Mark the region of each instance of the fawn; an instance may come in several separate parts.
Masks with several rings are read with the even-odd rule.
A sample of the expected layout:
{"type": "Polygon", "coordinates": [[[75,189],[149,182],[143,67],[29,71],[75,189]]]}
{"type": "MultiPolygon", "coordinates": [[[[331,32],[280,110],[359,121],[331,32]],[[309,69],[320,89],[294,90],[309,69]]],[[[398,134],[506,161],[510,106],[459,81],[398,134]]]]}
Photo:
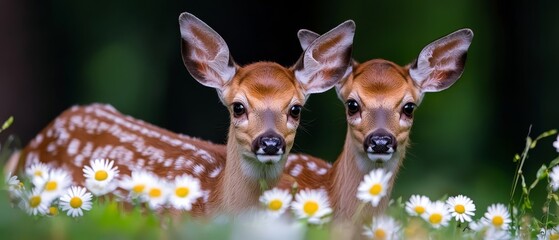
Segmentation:
{"type": "MultiPolygon", "coordinates": [[[[312,156],[300,155],[290,156],[285,172],[292,178],[284,178],[280,184],[280,188],[289,188],[296,182],[298,186],[304,186],[312,188],[323,188],[328,191],[336,220],[350,220],[356,214],[360,215],[361,219],[382,213],[388,205],[390,194],[384,197],[376,208],[369,205],[361,212],[355,213],[360,203],[356,196],[358,186],[366,174],[377,167],[393,173],[386,192],[391,193],[395,178],[405,156],[409,141],[409,134],[412,126],[415,108],[420,104],[425,93],[445,90],[459,79],[464,69],[467,52],[473,37],[473,32],[469,29],[461,29],[437,40],[424,47],[416,60],[404,66],[400,66],[390,61],[382,59],[375,59],[360,63],[353,61],[352,73],[336,85],[337,96],[346,105],[347,131],[343,150],[326,174],[308,169],[325,162],[312,156]]],[[[303,29],[298,32],[301,47],[305,49],[320,36],[312,31],[303,29]]]]}
{"type": "Polygon", "coordinates": [[[219,213],[235,214],[257,205],[261,192],[260,181],[265,181],[268,186],[275,186],[282,174],[287,157],[292,147],[299,121],[302,107],[310,94],[327,91],[349,73],[352,45],[355,28],[353,21],[346,21],[314,41],[303,53],[296,63],[288,68],[272,62],[256,62],[242,67],[235,63],[223,38],[211,28],[193,15],[185,12],[179,18],[183,62],[192,77],[201,84],[216,89],[220,99],[230,113],[230,124],[226,146],[216,144],[170,132],[139,120],[124,116],[109,106],[98,104],[71,108],[60,115],[36,136],[20,153],[13,156],[6,169],[13,170],[39,161],[68,169],[77,183],[83,183],[82,167],[97,158],[113,159],[123,175],[141,169],[151,171],[160,177],[168,179],[187,173],[199,179],[205,192],[203,198],[193,206],[193,215],[209,215],[219,213]]]}

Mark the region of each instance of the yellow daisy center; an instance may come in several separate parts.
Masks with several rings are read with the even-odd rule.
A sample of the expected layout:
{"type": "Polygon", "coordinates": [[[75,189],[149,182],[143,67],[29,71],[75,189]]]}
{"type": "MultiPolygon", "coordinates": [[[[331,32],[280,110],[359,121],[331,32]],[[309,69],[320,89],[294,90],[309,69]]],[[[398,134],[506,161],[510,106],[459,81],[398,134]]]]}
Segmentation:
{"type": "Polygon", "coordinates": [[[95,180],[100,181],[106,180],[108,178],[108,174],[107,171],[103,170],[98,170],[100,171],[95,172],[95,180]]]}
{"type": "Polygon", "coordinates": [[[380,229],[376,229],[374,233],[374,239],[378,239],[381,240],[386,239],[386,232],[382,229],[378,228],[380,229]]]}
{"type": "Polygon", "coordinates": [[[188,196],[189,192],[189,188],[187,187],[179,187],[175,190],[175,194],[179,197],[183,198],[187,196],[188,196]]]}
{"type": "Polygon", "coordinates": [[[34,172],[34,176],[41,177],[43,176],[43,172],[41,170],[37,170],[34,172]]]}
{"type": "Polygon", "coordinates": [[[41,202],[41,197],[39,196],[32,196],[29,200],[29,204],[31,208],[35,208],[39,206],[41,202]]]}
{"type": "Polygon", "coordinates": [[[554,234],[550,234],[549,239],[552,240],[559,240],[559,233],[552,233],[554,234]]]}
{"type": "Polygon", "coordinates": [[[58,208],[56,207],[50,207],[49,210],[49,215],[53,216],[57,216],[58,214],[58,208]]]}
{"type": "Polygon", "coordinates": [[[132,191],[137,194],[141,193],[143,192],[145,188],[145,184],[138,184],[132,187],[132,191]]]}
{"type": "Polygon", "coordinates": [[[435,214],[431,214],[429,218],[429,222],[432,224],[440,224],[442,220],[442,215],[438,213],[433,213],[435,214]]]}
{"type": "Polygon", "coordinates": [[[81,198],[77,197],[73,197],[73,199],[72,197],[69,203],[72,208],[77,208],[81,207],[83,202],[81,198]]]}
{"type": "Polygon", "coordinates": [[[382,185],[377,183],[378,184],[374,184],[369,190],[369,193],[372,195],[376,196],[376,195],[380,194],[383,188],[382,189],[382,185]]]}
{"type": "Polygon", "coordinates": [[[495,216],[494,218],[493,216],[492,223],[493,225],[497,227],[499,227],[504,223],[504,219],[500,216],[495,216]]]}
{"type": "Polygon", "coordinates": [[[269,202],[268,207],[269,209],[274,211],[278,211],[283,205],[282,201],[278,199],[274,199],[269,202]]]}
{"type": "Polygon", "coordinates": [[[425,208],[422,206],[416,206],[414,209],[416,213],[420,215],[424,213],[425,212],[425,208]]]}
{"type": "Polygon", "coordinates": [[[148,193],[150,197],[155,198],[159,197],[163,194],[162,193],[161,189],[157,188],[153,188],[148,192],[150,193],[148,193]]]}
{"type": "Polygon", "coordinates": [[[461,214],[465,213],[465,207],[463,205],[459,204],[458,204],[456,205],[455,205],[454,209],[456,213],[461,214]]]}
{"type": "Polygon", "coordinates": [[[55,181],[50,181],[46,183],[45,186],[45,190],[48,191],[53,191],[57,189],[57,182],[55,181]]]}
{"type": "Polygon", "coordinates": [[[303,211],[308,215],[310,216],[314,215],[317,211],[319,206],[317,202],[313,201],[307,201],[304,205],[303,207],[303,211]]]}

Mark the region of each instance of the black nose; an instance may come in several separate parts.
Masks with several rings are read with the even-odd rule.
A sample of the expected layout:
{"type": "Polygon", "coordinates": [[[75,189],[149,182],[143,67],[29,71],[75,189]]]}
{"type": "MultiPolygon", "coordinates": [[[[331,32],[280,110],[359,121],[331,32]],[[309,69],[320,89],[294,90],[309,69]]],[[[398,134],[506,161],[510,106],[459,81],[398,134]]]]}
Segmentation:
{"type": "Polygon", "coordinates": [[[389,153],[389,149],[392,148],[396,152],[397,143],[394,136],[385,130],[377,130],[369,135],[365,140],[364,145],[365,152],[370,152],[371,149],[375,153],[383,154],[384,153],[389,153]]]}
{"type": "Polygon", "coordinates": [[[274,155],[283,154],[285,147],[284,139],[275,132],[266,132],[256,139],[254,140],[253,145],[253,152],[257,154],[274,155]]]}

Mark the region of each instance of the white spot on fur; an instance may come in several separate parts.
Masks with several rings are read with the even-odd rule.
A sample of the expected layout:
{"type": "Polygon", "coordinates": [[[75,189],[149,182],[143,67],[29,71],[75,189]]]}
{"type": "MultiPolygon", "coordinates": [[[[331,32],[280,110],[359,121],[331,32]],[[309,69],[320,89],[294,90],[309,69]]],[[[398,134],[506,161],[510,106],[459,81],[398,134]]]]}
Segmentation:
{"type": "Polygon", "coordinates": [[[207,203],[209,199],[209,194],[210,192],[208,190],[204,190],[203,192],[203,196],[202,196],[204,204],[205,203],[207,203]]]}
{"type": "Polygon", "coordinates": [[[37,148],[42,142],[44,138],[42,134],[38,134],[31,143],[31,148],[37,148]]]}
{"type": "Polygon", "coordinates": [[[307,168],[312,171],[315,171],[317,168],[317,164],[314,162],[309,162],[311,161],[307,162],[307,168]]]}
{"type": "Polygon", "coordinates": [[[128,163],[132,161],[134,154],[131,150],[128,149],[123,146],[117,146],[108,154],[108,158],[118,160],[119,163],[128,163]]]}
{"type": "Polygon", "coordinates": [[[85,156],[83,157],[87,157],[91,156],[93,150],[93,146],[94,147],[92,142],[87,142],[85,147],[82,149],[81,154],[85,156]]]}
{"type": "Polygon", "coordinates": [[[188,168],[189,167],[193,165],[194,163],[194,161],[193,161],[189,159],[189,160],[186,161],[185,166],[186,167],[188,168]]]}
{"type": "Polygon", "coordinates": [[[222,169],[221,167],[218,167],[216,168],[210,172],[210,173],[209,177],[211,178],[215,178],[221,173],[222,169]]]}
{"type": "Polygon", "coordinates": [[[324,175],[326,174],[328,170],[325,168],[321,168],[317,170],[316,173],[318,175],[324,175]]]}
{"type": "Polygon", "coordinates": [[[52,142],[48,144],[47,148],[47,152],[52,153],[56,150],[56,146],[54,142],[52,142]]]}
{"type": "Polygon", "coordinates": [[[170,159],[166,159],[164,163],[164,167],[170,167],[173,163],[173,159],[172,159],[168,158],[170,159]]]}
{"type": "Polygon", "coordinates": [[[71,156],[75,155],[78,151],[80,144],[80,140],[78,139],[72,139],[70,142],[70,143],[67,148],[67,153],[70,157],[71,156]]]}
{"type": "Polygon", "coordinates": [[[296,177],[300,175],[303,169],[303,166],[299,164],[297,164],[297,166],[296,164],[290,172],[290,175],[294,177],[296,177]]]}
{"type": "Polygon", "coordinates": [[[198,164],[194,166],[193,171],[195,175],[199,176],[205,171],[205,167],[203,165],[199,164],[198,164]]]}
{"type": "Polygon", "coordinates": [[[107,158],[109,153],[113,147],[112,145],[107,145],[103,147],[100,146],[96,148],[90,158],[93,159],[102,159],[107,158]]]}
{"type": "Polygon", "coordinates": [[[74,158],[74,165],[78,167],[83,167],[83,162],[85,158],[83,155],[79,154],[74,158]]]}

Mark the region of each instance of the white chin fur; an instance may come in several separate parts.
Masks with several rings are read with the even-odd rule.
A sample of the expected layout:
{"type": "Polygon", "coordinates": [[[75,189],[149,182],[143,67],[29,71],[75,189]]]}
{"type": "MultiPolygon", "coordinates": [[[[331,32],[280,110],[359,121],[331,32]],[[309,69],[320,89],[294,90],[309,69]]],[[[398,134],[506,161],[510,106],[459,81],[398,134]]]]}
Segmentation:
{"type": "Polygon", "coordinates": [[[282,157],[282,155],[265,155],[257,154],[256,157],[259,162],[264,163],[276,163],[280,161],[282,157]]]}
{"type": "Polygon", "coordinates": [[[393,154],[391,153],[387,154],[383,154],[367,153],[368,158],[372,161],[379,161],[386,162],[392,158],[393,154]]]}

